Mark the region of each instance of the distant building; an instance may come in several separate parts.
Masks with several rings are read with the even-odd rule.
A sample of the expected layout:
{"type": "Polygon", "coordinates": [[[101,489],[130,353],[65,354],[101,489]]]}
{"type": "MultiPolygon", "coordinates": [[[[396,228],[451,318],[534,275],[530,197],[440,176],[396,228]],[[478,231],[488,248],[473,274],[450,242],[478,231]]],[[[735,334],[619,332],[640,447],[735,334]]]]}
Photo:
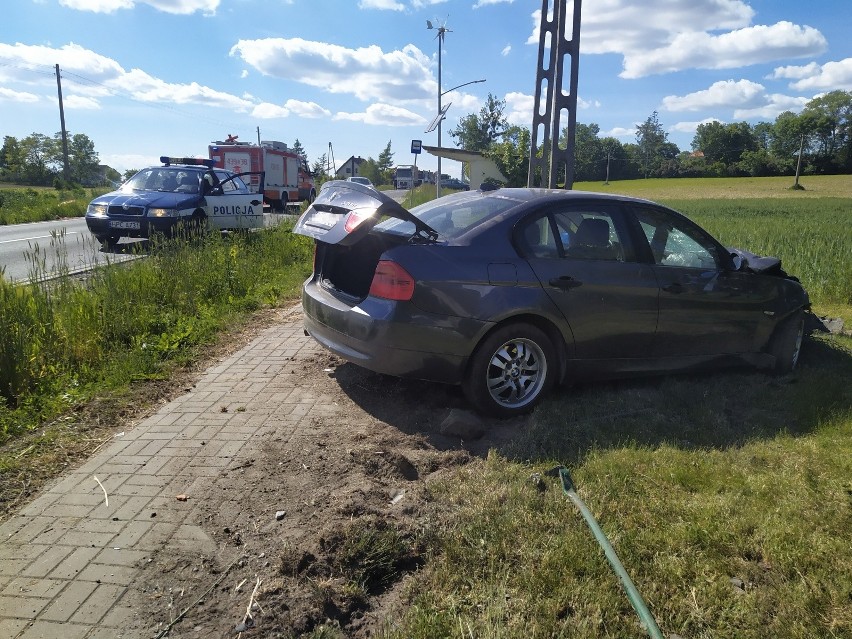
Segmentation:
{"type": "Polygon", "coordinates": [[[360,176],[360,166],[365,160],[364,158],[352,156],[346,160],[336,172],[335,177],[339,179],[345,179],[349,177],[360,176]]]}

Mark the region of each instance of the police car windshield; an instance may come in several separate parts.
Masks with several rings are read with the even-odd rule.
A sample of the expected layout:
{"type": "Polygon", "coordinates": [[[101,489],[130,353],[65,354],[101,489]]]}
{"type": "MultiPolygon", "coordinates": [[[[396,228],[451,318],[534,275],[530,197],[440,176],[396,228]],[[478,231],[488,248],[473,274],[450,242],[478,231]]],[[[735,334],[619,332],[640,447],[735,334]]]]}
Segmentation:
{"type": "Polygon", "coordinates": [[[154,167],[142,170],[131,178],[122,186],[122,190],[132,190],[189,193],[199,193],[200,177],[199,172],[181,167],[169,166],[171,167],[154,167]]]}

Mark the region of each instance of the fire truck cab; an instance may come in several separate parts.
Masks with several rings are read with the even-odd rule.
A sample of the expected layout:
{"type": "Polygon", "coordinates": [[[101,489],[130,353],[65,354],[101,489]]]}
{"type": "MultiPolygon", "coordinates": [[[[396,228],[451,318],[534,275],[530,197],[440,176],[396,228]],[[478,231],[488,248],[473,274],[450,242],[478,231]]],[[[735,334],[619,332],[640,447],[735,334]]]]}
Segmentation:
{"type": "Polygon", "coordinates": [[[252,178],[251,187],[263,193],[264,202],[274,210],[283,211],[288,204],[306,201],[311,202],[317,196],[313,178],[305,160],[288,148],[285,143],[274,141],[262,141],[260,145],[235,141],[237,136],[229,136],[228,140],[212,143],[209,147],[209,156],[216,166],[239,174],[264,172],[263,182],[256,177],[252,178]]]}

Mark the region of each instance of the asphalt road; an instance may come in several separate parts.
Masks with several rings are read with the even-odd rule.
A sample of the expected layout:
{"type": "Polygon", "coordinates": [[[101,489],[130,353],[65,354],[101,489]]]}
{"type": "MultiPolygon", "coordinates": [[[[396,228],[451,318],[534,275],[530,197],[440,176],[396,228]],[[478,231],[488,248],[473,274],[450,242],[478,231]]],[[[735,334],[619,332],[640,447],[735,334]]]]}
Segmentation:
{"type": "Polygon", "coordinates": [[[125,239],[112,250],[104,251],[88,230],[84,218],[72,218],[64,220],[0,226],[0,266],[3,270],[5,278],[10,281],[26,281],[33,272],[40,278],[53,276],[66,270],[70,273],[82,272],[109,260],[113,262],[135,258],[130,249],[134,240],[125,239]]]}
{"type": "MultiPolygon", "coordinates": [[[[8,281],[19,282],[26,281],[34,271],[40,278],[51,277],[66,270],[70,273],[83,272],[99,265],[137,258],[132,248],[145,240],[122,238],[117,246],[107,249],[102,248],[88,230],[84,218],[72,218],[65,220],[0,226],[0,268],[8,281]]],[[[269,226],[283,219],[293,217],[274,214],[264,214],[264,225],[269,226]]],[[[407,196],[408,190],[391,190],[384,193],[400,203],[407,196]]]]}

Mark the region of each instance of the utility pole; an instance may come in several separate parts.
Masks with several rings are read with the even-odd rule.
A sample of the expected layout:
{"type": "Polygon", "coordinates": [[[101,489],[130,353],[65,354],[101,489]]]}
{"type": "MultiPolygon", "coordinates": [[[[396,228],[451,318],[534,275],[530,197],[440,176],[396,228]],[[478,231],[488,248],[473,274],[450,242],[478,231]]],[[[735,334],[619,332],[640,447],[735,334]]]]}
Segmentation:
{"type": "Polygon", "coordinates": [[[63,178],[66,182],[70,182],[70,170],[68,152],[67,135],[65,123],[63,102],[61,84],[59,64],[55,64],[55,69],[58,91],[58,96],[60,116],[63,157],[63,178]]]}
{"type": "Polygon", "coordinates": [[[801,136],[800,147],[797,162],[795,178],[793,189],[797,190],[801,190],[803,188],[799,183],[800,172],[801,168],[802,158],[804,146],[804,140],[805,136],[803,132],[801,136]]]}
{"type": "Polygon", "coordinates": [[[542,0],[542,6],[538,62],[528,178],[528,187],[536,186],[536,177],[541,176],[542,187],[557,188],[558,167],[565,167],[565,190],[573,187],[575,163],[574,155],[575,145],[577,93],[579,65],[579,52],[582,0],[573,0],[573,20],[569,21],[566,0],[554,0],[552,15],[550,20],[549,0],[542,0]],[[559,149],[560,120],[563,110],[567,113],[568,120],[566,146],[559,149]],[[566,56],[570,56],[569,79],[569,94],[563,91],[563,74],[566,56]],[[565,35],[569,23],[571,27],[571,40],[566,39],[565,35]],[[537,157],[538,149],[542,149],[542,157],[537,157]],[[542,138],[540,147],[538,142],[540,133],[542,138]]]}

